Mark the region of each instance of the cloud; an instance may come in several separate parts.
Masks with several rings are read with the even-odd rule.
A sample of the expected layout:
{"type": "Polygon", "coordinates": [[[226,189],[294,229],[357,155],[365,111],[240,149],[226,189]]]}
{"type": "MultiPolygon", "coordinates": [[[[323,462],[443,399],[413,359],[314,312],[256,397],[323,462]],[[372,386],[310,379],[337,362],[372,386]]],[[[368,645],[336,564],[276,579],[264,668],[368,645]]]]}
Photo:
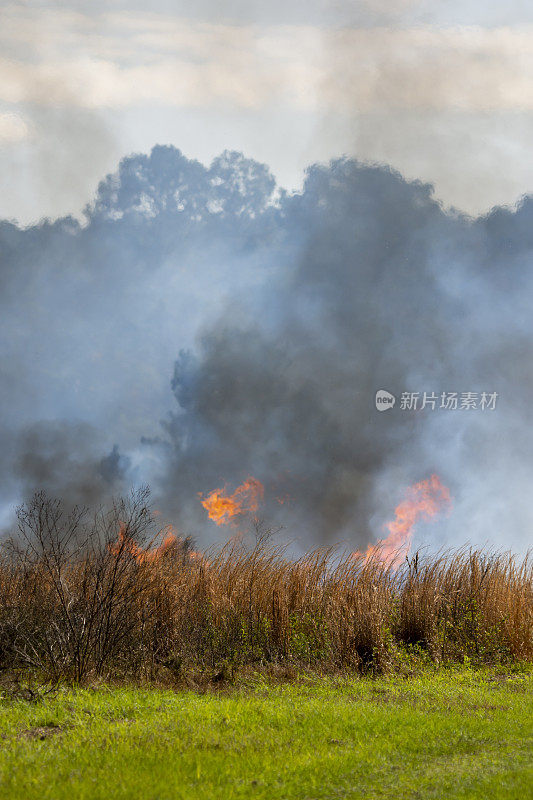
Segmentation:
{"type": "Polygon", "coordinates": [[[23,141],[29,138],[30,134],[30,129],[27,123],[21,116],[11,113],[0,113],[0,145],[23,141]]]}
{"type": "Polygon", "coordinates": [[[114,12],[91,17],[71,11],[24,9],[9,8],[0,38],[6,55],[0,62],[0,98],[3,102],[77,106],[91,109],[149,105],[184,107],[232,106],[243,109],[283,103],[306,109],[367,112],[383,109],[533,110],[533,28],[381,27],[329,29],[308,25],[215,24],[151,13],[114,12]]]}
{"type": "Polygon", "coordinates": [[[332,33],[326,37],[329,71],[322,96],[327,104],[337,108],[341,106],[360,112],[386,109],[390,112],[406,110],[429,110],[440,111],[448,109],[467,111],[524,110],[533,108],[533,28],[507,29],[455,28],[438,30],[429,28],[399,30],[375,28],[371,30],[347,30],[332,33]]]}
{"type": "MultiPolygon", "coordinates": [[[[373,27],[383,23],[407,25],[431,24],[436,26],[453,25],[481,25],[489,27],[524,24],[533,21],[533,12],[530,5],[521,0],[509,0],[505,3],[481,3],[477,0],[449,0],[445,3],[428,0],[342,0],[335,2],[328,0],[307,0],[306,4],[298,0],[271,0],[267,3],[262,0],[227,0],[214,4],[212,0],[198,0],[193,4],[186,0],[154,0],[150,4],[150,12],[199,21],[239,24],[311,24],[324,27],[345,26],[373,27]]],[[[120,13],[146,14],[147,8],[144,0],[76,0],[76,11],[92,17],[108,13],[113,9],[120,13]]],[[[43,0],[25,0],[24,6],[32,10],[43,8],[43,0]]],[[[46,6],[51,13],[57,13],[57,8],[48,2],[46,6]]],[[[6,2],[6,7],[13,7],[12,3],[6,2]]],[[[63,3],[61,13],[66,12],[63,3]]],[[[76,14],[71,8],[68,13],[76,14]]]]}

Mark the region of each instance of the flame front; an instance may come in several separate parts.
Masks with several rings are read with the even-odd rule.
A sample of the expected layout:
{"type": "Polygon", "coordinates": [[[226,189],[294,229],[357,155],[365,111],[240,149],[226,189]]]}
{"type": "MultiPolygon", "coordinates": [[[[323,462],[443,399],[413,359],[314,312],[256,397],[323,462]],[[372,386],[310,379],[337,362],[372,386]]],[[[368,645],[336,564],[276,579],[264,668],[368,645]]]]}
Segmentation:
{"type": "Polygon", "coordinates": [[[419,519],[430,519],[451,505],[451,498],[449,490],[435,473],[430,478],[419,482],[408,488],[406,498],[395,508],[395,519],[385,524],[390,534],[384,539],[374,546],[369,545],[365,554],[365,561],[375,555],[384,562],[394,568],[398,566],[409,553],[414,527],[419,519]]]}
{"type": "Polygon", "coordinates": [[[250,476],[244,483],[237,488],[233,494],[227,494],[225,488],[219,488],[212,491],[204,497],[200,494],[202,505],[206,510],[210,519],[218,525],[229,524],[234,524],[235,518],[245,513],[256,514],[264,496],[264,486],[256,479],[250,476]]]}
{"type": "MultiPolygon", "coordinates": [[[[116,555],[126,552],[140,564],[146,564],[158,562],[168,553],[179,548],[183,540],[175,534],[171,525],[167,525],[163,531],[164,535],[160,544],[155,547],[140,547],[128,534],[127,525],[121,522],[116,543],[111,546],[111,551],[116,555]]],[[[200,554],[190,551],[189,556],[196,558],[200,554]]]]}

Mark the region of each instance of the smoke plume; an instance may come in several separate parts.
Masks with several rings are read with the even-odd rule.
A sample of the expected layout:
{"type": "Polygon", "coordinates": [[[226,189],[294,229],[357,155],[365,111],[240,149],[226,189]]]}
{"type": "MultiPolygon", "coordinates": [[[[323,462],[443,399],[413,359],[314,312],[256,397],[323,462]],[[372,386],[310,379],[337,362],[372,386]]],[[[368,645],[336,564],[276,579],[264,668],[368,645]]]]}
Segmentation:
{"type": "Polygon", "coordinates": [[[92,502],[131,483],[150,482],[159,510],[182,531],[207,540],[219,535],[197,497],[225,484],[232,489],[252,475],[265,486],[264,517],[307,545],[344,539],[359,549],[375,539],[406,486],[436,472],[451,489],[455,510],[439,529],[436,544],[491,541],[497,545],[525,547],[532,515],[527,500],[532,439],[527,423],[532,376],[529,358],[532,334],[528,303],[531,290],[532,200],[524,198],[515,209],[498,208],[476,220],[442,208],[430,185],[408,181],[391,169],[343,159],[309,168],[302,193],[288,195],[277,187],[267,168],[236,153],[224,153],[207,168],[171,147],[155,147],[150,155],[129,156],[103,181],[82,225],[68,218],[23,229],[5,221],[0,227],[2,301],[5,337],[2,360],[3,455],[1,465],[5,506],[36,488],[92,502]],[[499,394],[495,410],[401,409],[401,393],[469,392],[499,394]],[[377,412],[373,397],[380,388],[398,397],[394,409],[377,412]]]}

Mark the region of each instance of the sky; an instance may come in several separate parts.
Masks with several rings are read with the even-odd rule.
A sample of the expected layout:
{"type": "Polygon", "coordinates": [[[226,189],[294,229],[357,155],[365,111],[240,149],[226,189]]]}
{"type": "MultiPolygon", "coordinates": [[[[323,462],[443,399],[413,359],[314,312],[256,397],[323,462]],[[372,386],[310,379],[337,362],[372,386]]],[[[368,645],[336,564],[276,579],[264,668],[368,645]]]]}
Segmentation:
{"type": "Polygon", "coordinates": [[[0,216],[25,223],[80,212],[94,196],[98,182],[127,153],[149,151],[154,144],[172,144],[206,164],[225,148],[236,149],[270,166],[281,185],[289,189],[300,188],[307,165],[344,154],[364,160],[392,165],[407,178],[431,182],[442,202],[476,216],[496,205],[513,204],[533,187],[533,161],[528,157],[533,131],[533,8],[527,2],[445,2],[409,0],[230,2],[176,2],[157,0],[149,5],[133,0],[106,2],[0,2],[0,216]]]}

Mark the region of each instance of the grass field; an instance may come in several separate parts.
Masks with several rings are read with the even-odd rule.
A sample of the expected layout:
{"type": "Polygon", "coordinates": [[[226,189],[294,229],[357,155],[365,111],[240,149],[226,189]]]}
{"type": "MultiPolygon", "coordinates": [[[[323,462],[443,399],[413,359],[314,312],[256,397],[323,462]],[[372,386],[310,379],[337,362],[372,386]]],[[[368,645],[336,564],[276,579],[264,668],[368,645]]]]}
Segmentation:
{"type": "Polygon", "coordinates": [[[70,689],[34,702],[4,698],[0,706],[0,797],[15,800],[89,798],[141,800],[258,798],[287,799],[342,798],[500,798],[522,800],[533,797],[533,670],[518,665],[511,670],[440,669],[412,678],[303,679],[293,684],[271,684],[260,678],[217,693],[130,688],[70,689]]]}

